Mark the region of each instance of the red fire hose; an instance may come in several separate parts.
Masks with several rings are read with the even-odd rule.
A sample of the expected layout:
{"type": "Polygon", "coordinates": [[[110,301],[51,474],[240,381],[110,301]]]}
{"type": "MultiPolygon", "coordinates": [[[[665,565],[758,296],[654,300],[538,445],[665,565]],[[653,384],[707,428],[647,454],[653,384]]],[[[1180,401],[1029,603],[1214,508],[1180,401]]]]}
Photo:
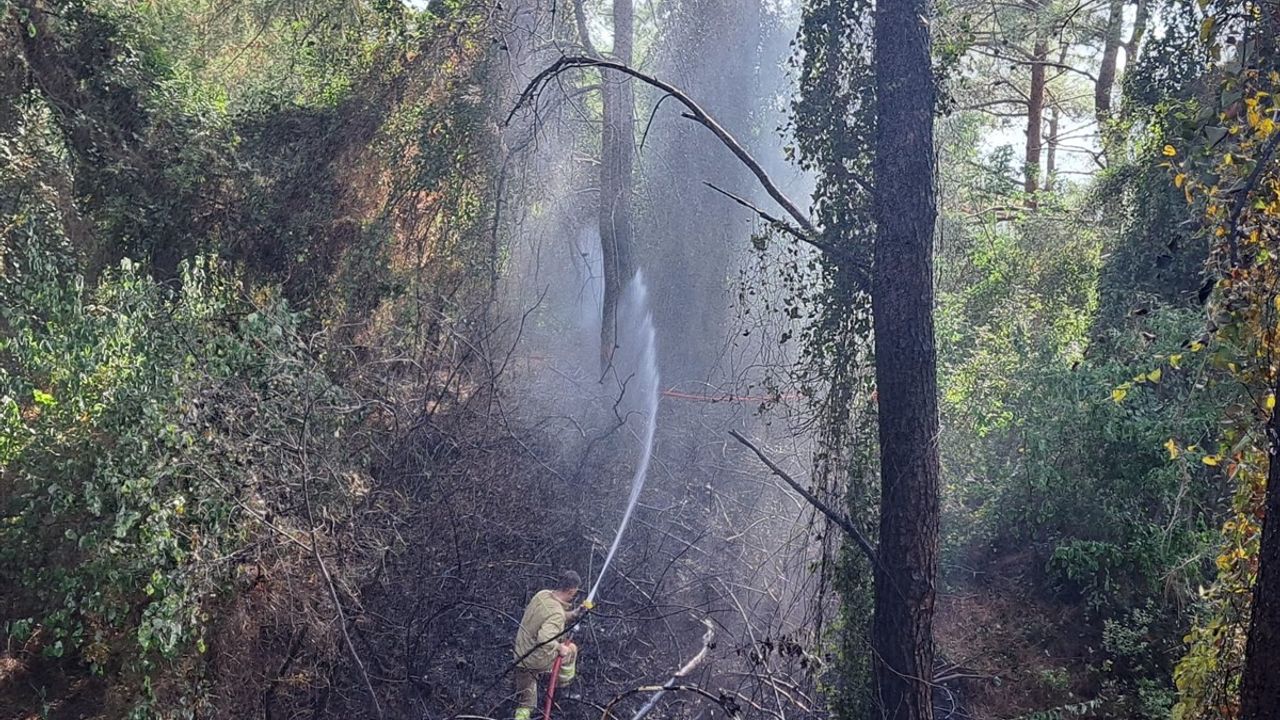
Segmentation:
{"type": "Polygon", "coordinates": [[[543,720],[550,720],[554,694],[556,689],[559,674],[564,658],[562,655],[557,655],[552,668],[544,709],[543,720]]]}

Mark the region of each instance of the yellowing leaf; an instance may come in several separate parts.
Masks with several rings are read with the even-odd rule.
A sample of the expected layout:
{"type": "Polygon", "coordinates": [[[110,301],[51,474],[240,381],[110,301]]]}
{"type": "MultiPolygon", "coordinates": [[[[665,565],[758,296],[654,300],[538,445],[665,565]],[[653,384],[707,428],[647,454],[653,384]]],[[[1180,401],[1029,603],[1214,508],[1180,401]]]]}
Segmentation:
{"type": "Polygon", "coordinates": [[[1200,33],[1201,40],[1206,42],[1211,38],[1216,22],[1216,18],[1212,16],[1207,16],[1201,24],[1200,33]]]}
{"type": "Polygon", "coordinates": [[[1183,173],[1176,174],[1174,179],[1175,187],[1182,188],[1184,184],[1187,176],[1183,173]]]}
{"type": "Polygon", "coordinates": [[[1194,352],[1198,352],[1204,348],[1204,344],[1199,341],[1193,341],[1190,345],[1190,349],[1194,352]]]}
{"type": "Polygon", "coordinates": [[[1162,375],[1162,371],[1159,367],[1146,374],[1146,379],[1153,383],[1159,383],[1161,379],[1162,375]]]}
{"type": "Polygon", "coordinates": [[[1274,393],[1269,393],[1266,398],[1265,405],[1268,410],[1274,410],[1276,405],[1276,398],[1274,393]]]}
{"type": "MultiPolygon", "coordinates": [[[[1169,362],[1171,366],[1176,369],[1180,367],[1180,363],[1182,358],[1182,354],[1174,354],[1169,357],[1169,362]]],[[[1280,296],[1278,296],[1278,300],[1280,300],[1280,296]]]]}
{"type": "Polygon", "coordinates": [[[1128,390],[1127,386],[1123,385],[1113,389],[1111,394],[1112,400],[1119,405],[1125,398],[1127,396],[1128,390]]]}
{"type": "Polygon", "coordinates": [[[1201,459],[1204,464],[1208,466],[1215,466],[1219,465],[1220,461],[1220,457],[1213,455],[1206,455],[1201,459]]]}
{"type": "Polygon", "coordinates": [[[1171,437],[1164,445],[1168,452],[1170,460],[1175,459],[1179,456],[1179,450],[1175,441],[1171,437]]]}
{"type": "Polygon", "coordinates": [[[1162,151],[1164,156],[1171,157],[1176,156],[1177,152],[1176,148],[1169,144],[1165,144],[1162,151]]]}

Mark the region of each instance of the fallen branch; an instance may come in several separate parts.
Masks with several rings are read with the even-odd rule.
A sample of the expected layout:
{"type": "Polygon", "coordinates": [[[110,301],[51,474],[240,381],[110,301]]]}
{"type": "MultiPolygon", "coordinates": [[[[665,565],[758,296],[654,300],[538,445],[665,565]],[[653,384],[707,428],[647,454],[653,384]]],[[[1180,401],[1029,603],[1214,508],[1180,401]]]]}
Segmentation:
{"type": "Polygon", "coordinates": [[[765,465],[814,507],[835,523],[851,538],[856,542],[873,566],[879,566],[876,551],[867,539],[847,517],[837,512],[795,480],[754,444],[736,430],[730,430],[729,435],[754,452],[765,465]]]}
{"type": "Polygon", "coordinates": [[[602,720],[608,720],[612,715],[613,708],[623,699],[636,692],[651,692],[655,693],[637,713],[633,716],[631,720],[642,720],[656,705],[668,691],[678,689],[699,692],[719,703],[719,699],[704,690],[697,688],[679,685],[679,681],[686,677],[700,665],[712,648],[714,635],[714,628],[710,620],[703,618],[706,631],[702,638],[702,646],[699,652],[679,669],[674,674],[668,681],[661,686],[640,687],[616,697],[606,706],[602,715],[602,720]]]}

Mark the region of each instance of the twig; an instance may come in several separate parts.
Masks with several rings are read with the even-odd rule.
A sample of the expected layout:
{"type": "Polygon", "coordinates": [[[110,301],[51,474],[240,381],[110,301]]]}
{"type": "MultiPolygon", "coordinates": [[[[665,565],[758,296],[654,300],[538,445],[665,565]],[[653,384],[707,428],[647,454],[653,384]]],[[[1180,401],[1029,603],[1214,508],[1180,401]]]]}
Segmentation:
{"type": "Polygon", "coordinates": [[[791,224],[768,213],[744,198],[721,188],[710,182],[704,181],[704,185],[726,197],[738,204],[756,213],[760,218],[797,239],[810,245],[830,255],[839,255],[837,251],[826,244],[816,240],[791,224]]]}
{"type": "Polygon", "coordinates": [[[302,421],[302,431],[300,441],[300,459],[302,463],[303,492],[308,521],[312,552],[325,579],[338,616],[338,622],[348,649],[359,670],[374,707],[376,715],[379,719],[384,718],[381,706],[363,661],[356,649],[347,628],[347,619],[333,579],[318,547],[315,530],[315,525],[310,494],[310,472],[306,448],[308,425],[311,408],[309,403],[302,421]]]}

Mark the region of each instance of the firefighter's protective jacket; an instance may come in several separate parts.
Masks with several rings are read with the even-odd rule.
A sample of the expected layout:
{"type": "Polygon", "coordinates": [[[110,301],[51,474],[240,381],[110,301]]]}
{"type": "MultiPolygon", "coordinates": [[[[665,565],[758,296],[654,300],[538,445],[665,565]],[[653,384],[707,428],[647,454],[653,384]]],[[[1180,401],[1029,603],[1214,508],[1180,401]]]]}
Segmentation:
{"type": "Polygon", "coordinates": [[[550,589],[540,591],[533,596],[525,610],[516,638],[514,652],[517,659],[524,657],[518,664],[521,668],[537,672],[546,672],[551,670],[557,653],[558,640],[552,640],[565,629],[566,613],[572,607],[554,597],[550,589]]]}

